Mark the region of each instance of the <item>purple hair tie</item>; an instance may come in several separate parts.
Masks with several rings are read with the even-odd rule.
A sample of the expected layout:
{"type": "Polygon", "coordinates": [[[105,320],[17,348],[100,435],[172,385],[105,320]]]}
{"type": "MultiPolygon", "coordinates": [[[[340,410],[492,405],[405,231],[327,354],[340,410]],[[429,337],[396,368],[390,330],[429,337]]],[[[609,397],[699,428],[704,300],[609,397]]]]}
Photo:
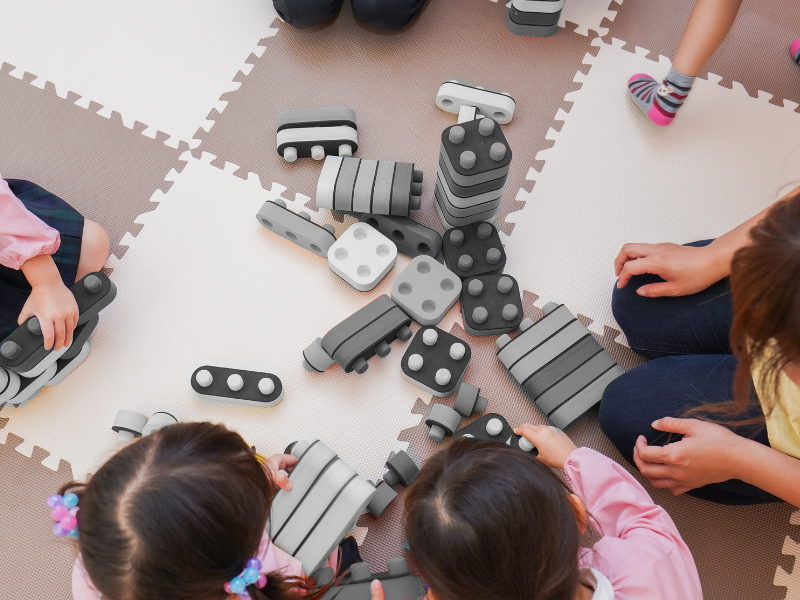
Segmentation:
{"type": "Polygon", "coordinates": [[[77,512],[79,511],[77,494],[71,493],[67,493],[63,497],[59,494],[50,495],[47,500],[47,505],[51,510],[51,516],[56,523],[53,527],[53,533],[59,537],[69,536],[74,539],[78,539],[77,518],[77,512]]]}
{"type": "Polygon", "coordinates": [[[260,572],[262,565],[258,558],[254,557],[247,561],[246,567],[239,575],[223,585],[226,592],[230,594],[236,594],[243,600],[247,600],[251,598],[249,594],[246,590],[247,586],[253,584],[260,589],[264,587],[267,582],[267,578],[264,574],[260,572]]]}

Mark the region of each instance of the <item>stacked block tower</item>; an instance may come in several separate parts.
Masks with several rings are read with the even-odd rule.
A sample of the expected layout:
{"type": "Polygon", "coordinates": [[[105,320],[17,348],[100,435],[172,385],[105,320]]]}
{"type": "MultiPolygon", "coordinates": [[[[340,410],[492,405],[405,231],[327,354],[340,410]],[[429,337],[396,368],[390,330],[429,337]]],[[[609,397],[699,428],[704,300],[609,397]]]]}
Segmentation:
{"type": "Polygon", "coordinates": [[[493,219],[500,206],[512,156],[504,135],[497,122],[489,118],[482,118],[451,126],[443,130],[435,191],[435,207],[445,229],[493,219]]]}
{"type": "Polygon", "coordinates": [[[506,19],[507,28],[513,33],[520,36],[549,37],[556,33],[562,10],[564,6],[564,0],[512,0],[506,19]]]}

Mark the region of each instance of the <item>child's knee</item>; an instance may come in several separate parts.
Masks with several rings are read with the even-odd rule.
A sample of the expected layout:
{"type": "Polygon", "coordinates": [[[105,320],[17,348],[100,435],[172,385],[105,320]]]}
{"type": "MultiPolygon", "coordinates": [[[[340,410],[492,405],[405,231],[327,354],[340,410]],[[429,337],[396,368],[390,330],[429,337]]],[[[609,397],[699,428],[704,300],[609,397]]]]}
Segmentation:
{"type": "Polygon", "coordinates": [[[91,220],[85,219],[81,247],[79,274],[80,275],[102,269],[106,262],[109,254],[109,239],[105,230],[97,223],[91,220]]]}
{"type": "Polygon", "coordinates": [[[426,0],[353,0],[353,10],[356,17],[365,24],[376,29],[387,31],[398,31],[410,23],[422,9],[426,0]]]}

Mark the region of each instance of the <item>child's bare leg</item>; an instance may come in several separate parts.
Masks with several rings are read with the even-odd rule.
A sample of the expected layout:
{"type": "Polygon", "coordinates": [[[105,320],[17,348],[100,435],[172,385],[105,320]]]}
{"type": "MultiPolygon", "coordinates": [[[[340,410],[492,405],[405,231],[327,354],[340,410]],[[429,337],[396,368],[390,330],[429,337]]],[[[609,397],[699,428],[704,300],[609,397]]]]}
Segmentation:
{"type": "Polygon", "coordinates": [[[652,122],[662,126],[669,125],[687,97],[695,78],[710,57],[718,48],[733,25],[742,0],[697,0],[682,37],[674,58],[672,67],[660,87],[657,81],[647,74],[637,74],[629,79],[628,86],[631,97],[652,122]]]}
{"type": "Polygon", "coordinates": [[[84,226],[83,235],[81,241],[81,250],[76,280],[81,278],[89,273],[101,270],[105,264],[109,254],[109,241],[108,236],[104,229],[97,223],[88,219],[84,219],[84,226]]]}

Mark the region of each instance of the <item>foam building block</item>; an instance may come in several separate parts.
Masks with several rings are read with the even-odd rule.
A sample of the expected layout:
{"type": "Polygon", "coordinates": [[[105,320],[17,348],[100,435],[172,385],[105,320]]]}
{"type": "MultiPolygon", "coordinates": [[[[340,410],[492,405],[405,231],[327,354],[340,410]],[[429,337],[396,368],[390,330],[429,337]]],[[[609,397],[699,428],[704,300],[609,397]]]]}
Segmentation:
{"type": "Polygon", "coordinates": [[[482,118],[463,122],[446,128],[442,133],[439,164],[434,191],[435,206],[445,229],[461,226],[474,222],[493,219],[501,204],[512,154],[501,128],[492,118],[482,118]]]}
{"type": "Polygon", "coordinates": [[[513,377],[555,426],[564,429],[600,401],[604,390],[609,383],[624,373],[624,369],[618,365],[589,332],[565,306],[549,302],[543,309],[546,315],[535,323],[530,319],[524,319],[520,325],[521,334],[512,339],[506,334],[497,339],[498,357],[513,377]]]}
{"type": "Polygon", "coordinates": [[[383,479],[389,486],[393,487],[400,485],[406,487],[412,484],[419,473],[419,468],[409,456],[406,452],[401,450],[395,453],[392,453],[386,463],[388,470],[383,479]]]}
{"type": "MultiPolygon", "coordinates": [[[[370,600],[372,596],[370,588],[371,582],[376,579],[380,581],[386,600],[422,600],[425,594],[425,589],[422,581],[418,577],[411,575],[405,559],[401,557],[387,559],[387,572],[372,572],[370,565],[365,562],[352,564],[347,574],[337,581],[335,586],[331,586],[322,597],[322,600],[370,600]]],[[[335,574],[331,567],[323,567],[313,574],[318,589],[333,582],[335,574]]]]}
{"type": "Polygon", "coordinates": [[[305,249],[325,258],[329,249],[336,242],[335,229],[329,224],[322,226],[312,222],[309,213],[302,211],[295,213],[288,209],[285,201],[280,199],[273,201],[266,201],[256,216],[259,223],[264,227],[279,236],[292,242],[305,249]]]}
{"type": "Polygon", "coordinates": [[[395,265],[397,257],[397,247],[393,242],[377,230],[367,224],[359,222],[350,226],[328,250],[327,255],[329,268],[354,288],[360,291],[371,291],[395,265]]]}
{"type": "Polygon", "coordinates": [[[160,429],[169,426],[178,422],[177,418],[167,412],[157,412],[149,418],[137,412],[126,409],[119,409],[112,425],[112,430],[117,433],[117,440],[121,443],[127,443],[136,437],[148,436],[160,429]]]}
{"type": "Polygon", "coordinates": [[[506,262],[506,256],[504,248],[496,229],[491,223],[482,222],[468,225],[446,231],[443,237],[443,252],[446,266],[462,279],[494,273],[502,273],[506,262]]]}
{"type": "Polygon", "coordinates": [[[7,402],[16,396],[19,391],[21,383],[20,377],[16,372],[0,367],[0,406],[5,406],[7,402]]]}
{"type": "Polygon", "coordinates": [[[376,487],[360,476],[331,449],[318,439],[312,443],[301,441],[290,446],[290,450],[299,460],[290,475],[291,491],[279,490],[273,501],[268,526],[269,536],[280,549],[298,559],[302,564],[304,573],[313,573],[319,569],[339,543],[355,524],[358,518],[376,494],[376,487]]]}
{"type": "Polygon", "coordinates": [[[441,444],[445,435],[452,435],[457,428],[462,417],[467,418],[475,413],[484,412],[488,405],[488,400],[480,395],[480,389],[466,382],[462,382],[456,401],[453,408],[443,404],[437,403],[433,404],[425,421],[429,429],[429,439],[441,444]]]}
{"type": "Polygon", "coordinates": [[[368,224],[390,239],[396,244],[398,251],[413,258],[422,255],[434,257],[441,251],[442,239],[439,233],[409,218],[381,215],[363,214],[359,220],[368,224]]]}
{"type": "Polygon", "coordinates": [[[284,391],[281,380],[274,374],[213,366],[204,365],[195,370],[191,378],[191,385],[194,391],[201,397],[212,400],[222,400],[238,404],[263,407],[276,405],[282,400],[284,391]]]}
{"type": "Polygon", "coordinates": [[[436,105],[444,111],[460,115],[465,114],[464,107],[472,110],[472,119],[478,118],[478,114],[489,117],[501,124],[506,124],[512,120],[515,108],[515,100],[507,93],[488,90],[480,86],[475,86],[454,80],[450,80],[442,84],[438,89],[436,97],[436,105]]]}
{"type": "Polygon", "coordinates": [[[423,172],[414,168],[414,164],[385,160],[364,160],[357,158],[327,156],[317,183],[316,202],[318,207],[335,210],[407,217],[411,210],[418,210],[421,206],[423,172]]]}
{"type": "Polygon", "coordinates": [[[461,295],[461,307],[465,329],[470,335],[480,336],[499,335],[516,331],[523,318],[523,308],[518,282],[508,274],[488,274],[464,280],[461,295]]]}
{"type": "MultiPolygon", "coordinates": [[[[68,352],[71,347],[63,347],[57,351],[44,349],[44,339],[38,318],[32,316],[5,338],[0,346],[0,366],[12,370],[25,377],[37,378],[60,358],[68,352]]],[[[74,284],[71,290],[77,303],[79,311],[78,327],[95,318],[101,310],[113,301],[117,292],[116,286],[104,273],[97,272],[88,274],[74,284]]],[[[78,353],[83,345],[79,345],[74,351],[78,353]]]]}
{"type": "Polygon", "coordinates": [[[506,19],[507,28],[513,33],[520,36],[548,37],[556,33],[558,29],[558,24],[564,4],[564,0],[512,0],[506,19]]]}
{"type": "Polygon", "coordinates": [[[57,366],[54,361],[41,373],[35,377],[19,377],[19,388],[15,396],[9,399],[5,404],[9,406],[22,407],[40,392],[43,387],[55,376],[57,370],[57,366]]]}
{"type": "Polygon", "coordinates": [[[463,378],[471,356],[471,350],[468,344],[449,333],[435,327],[423,327],[418,330],[401,361],[402,374],[404,378],[436,397],[447,397],[455,392],[463,378]]]}
{"type": "Polygon", "coordinates": [[[539,455],[530,440],[514,433],[512,428],[503,416],[493,413],[487,413],[454,433],[453,440],[464,439],[475,441],[491,441],[498,442],[534,455],[539,455]]]}
{"type": "Polygon", "coordinates": [[[293,162],[299,158],[311,157],[320,161],[327,155],[351,156],[358,150],[357,124],[355,111],[346,107],[327,107],[279,111],[276,116],[277,152],[288,162],[293,162]]]}
{"type": "Polygon", "coordinates": [[[87,340],[79,347],[74,341],[73,347],[79,349],[78,353],[68,358],[64,356],[56,361],[56,370],[52,378],[46,382],[45,386],[49,387],[58,385],[62,382],[79,366],[84,362],[90,353],[92,348],[92,344],[91,340],[87,340]]]}
{"type": "Polygon", "coordinates": [[[392,281],[392,300],[419,324],[428,326],[438,324],[458,299],[460,291],[460,280],[455,274],[435,260],[427,256],[418,256],[392,281]]]}
{"type": "Polygon", "coordinates": [[[381,295],[331,329],[324,337],[315,339],[304,351],[303,367],[310,372],[324,372],[335,362],[346,372],[354,371],[362,375],[368,368],[368,359],[375,355],[386,357],[391,351],[390,343],[397,338],[403,343],[411,339],[412,333],[410,328],[411,318],[386,295],[381,295]]]}

